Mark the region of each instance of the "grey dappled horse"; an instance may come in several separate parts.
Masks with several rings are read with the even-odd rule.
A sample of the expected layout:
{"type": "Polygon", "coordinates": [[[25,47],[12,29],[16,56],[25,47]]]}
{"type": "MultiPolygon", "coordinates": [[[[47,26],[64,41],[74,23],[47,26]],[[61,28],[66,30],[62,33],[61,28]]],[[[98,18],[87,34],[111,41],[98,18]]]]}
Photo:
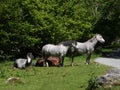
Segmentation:
{"type": "Polygon", "coordinates": [[[27,53],[27,59],[22,58],[16,59],[14,63],[14,67],[22,69],[25,69],[27,67],[25,66],[30,66],[32,63],[33,56],[32,53],[27,53]]]}
{"type": "Polygon", "coordinates": [[[48,44],[44,46],[43,46],[42,50],[42,54],[44,62],[44,67],[45,65],[48,66],[47,60],[49,56],[55,56],[59,57],[60,62],[59,60],[59,66],[63,66],[64,60],[64,56],[66,55],[69,48],[72,48],[76,46],[76,42],[74,41],[66,41],[61,43],[60,43],[57,45],[52,44],[48,44]]]}
{"type": "MultiPolygon", "coordinates": [[[[77,42],[76,49],[75,51],[78,53],[87,53],[86,64],[89,64],[90,62],[91,54],[94,50],[94,48],[97,43],[97,42],[104,43],[105,41],[102,36],[103,35],[97,34],[96,35],[92,37],[92,38],[85,42],[81,43],[82,42],[77,42]]],[[[73,61],[74,55],[72,55],[72,63],[71,63],[73,67],[73,61]]],[[[73,54],[75,53],[74,51],[73,54]]]]}

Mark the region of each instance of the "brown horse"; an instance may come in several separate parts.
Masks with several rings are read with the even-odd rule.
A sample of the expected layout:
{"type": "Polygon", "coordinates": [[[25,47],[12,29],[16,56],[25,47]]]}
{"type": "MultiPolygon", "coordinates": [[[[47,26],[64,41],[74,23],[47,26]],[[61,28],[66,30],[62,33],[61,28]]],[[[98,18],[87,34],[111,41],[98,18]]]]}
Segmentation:
{"type": "MultiPolygon", "coordinates": [[[[59,64],[59,58],[58,57],[54,57],[50,56],[47,60],[47,61],[50,67],[51,66],[58,66],[59,64]]],[[[42,57],[40,58],[38,58],[38,59],[35,66],[43,66],[43,63],[44,61],[42,57]]]]}

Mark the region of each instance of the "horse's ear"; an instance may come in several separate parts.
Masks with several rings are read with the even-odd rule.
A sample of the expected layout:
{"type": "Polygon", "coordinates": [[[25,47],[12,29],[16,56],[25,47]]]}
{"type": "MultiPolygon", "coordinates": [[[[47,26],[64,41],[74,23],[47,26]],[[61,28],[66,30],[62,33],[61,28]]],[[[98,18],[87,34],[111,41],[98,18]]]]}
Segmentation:
{"type": "Polygon", "coordinates": [[[77,45],[77,41],[75,41],[75,45],[77,45]]]}
{"type": "Polygon", "coordinates": [[[100,35],[102,34],[96,33],[96,35],[100,35]]]}
{"type": "Polygon", "coordinates": [[[95,36],[100,34],[96,33],[95,36]]]}
{"type": "Polygon", "coordinates": [[[73,45],[75,48],[76,44],[77,43],[72,43],[72,47],[73,45]]]}
{"type": "Polygon", "coordinates": [[[73,40],[73,42],[76,46],[77,45],[77,41],[75,40],[73,40]]]}

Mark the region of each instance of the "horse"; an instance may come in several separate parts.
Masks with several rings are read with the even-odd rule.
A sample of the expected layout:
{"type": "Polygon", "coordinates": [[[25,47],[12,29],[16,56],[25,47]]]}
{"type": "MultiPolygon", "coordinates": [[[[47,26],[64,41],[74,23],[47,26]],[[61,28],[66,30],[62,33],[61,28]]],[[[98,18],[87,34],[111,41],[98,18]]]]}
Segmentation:
{"type": "Polygon", "coordinates": [[[21,58],[15,60],[14,63],[14,67],[16,68],[25,69],[27,65],[28,66],[31,66],[32,64],[32,62],[33,56],[31,52],[29,53],[27,53],[27,59],[21,58]]]}
{"type": "Polygon", "coordinates": [[[99,42],[102,43],[106,42],[105,41],[103,37],[101,36],[103,35],[97,34],[90,39],[85,42],[81,43],[83,42],[77,42],[77,44],[75,48],[74,52],[70,52],[72,53],[71,58],[72,56],[72,61],[71,65],[73,66],[73,60],[75,55],[73,55],[77,52],[79,54],[86,53],[87,54],[86,63],[87,64],[91,63],[90,62],[91,54],[94,50],[95,45],[99,42]]]}
{"type": "MultiPolygon", "coordinates": [[[[49,66],[58,66],[59,64],[59,58],[57,57],[50,56],[47,60],[49,66]]],[[[43,66],[43,61],[44,61],[42,57],[39,57],[35,65],[36,66],[43,66]]]]}
{"type": "Polygon", "coordinates": [[[49,56],[55,56],[59,58],[59,66],[63,66],[64,61],[64,57],[66,54],[68,50],[68,49],[72,48],[76,46],[76,42],[74,41],[65,41],[56,45],[52,44],[47,44],[42,47],[42,54],[44,62],[44,66],[45,66],[49,67],[48,66],[47,60],[49,56]]]}

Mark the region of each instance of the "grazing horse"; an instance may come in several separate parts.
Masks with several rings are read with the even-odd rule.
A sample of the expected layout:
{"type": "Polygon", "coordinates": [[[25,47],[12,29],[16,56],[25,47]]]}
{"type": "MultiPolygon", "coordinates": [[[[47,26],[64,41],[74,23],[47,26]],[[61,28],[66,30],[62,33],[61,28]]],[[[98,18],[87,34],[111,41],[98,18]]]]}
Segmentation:
{"type": "MultiPolygon", "coordinates": [[[[89,64],[90,62],[91,54],[94,50],[94,48],[97,43],[97,42],[104,43],[105,41],[102,36],[103,35],[97,34],[96,35],[92,37],[92,38],[85,42],[81,43],[82,42],[77,42],[77,44],[75,50],[76,52],[81,54],[82,53],[87,53],[86,64],[89,64]]],[[[72,57],[72,61],[71,65],[73,66],[73,64],[74,54],[72,57]]],[[[73,54],[75,53],[74,51],[73,54]]]]}
{"type": "Polygon", "coordinates": [[[27,67],[25,66],[30,66],[32,63],[33,56],[32,53],[27,53],[27,59],[22,58],[16,59],[14,63],[14,67],[22,69],[25,69],[27,67]]]}
{"type": "Polygon", "coordinates": [[[44,62],[44,67],[45,65],[48,66],[47,60],[49,56],[55,56],[59,58],[59,66],[63,66],[64,61],[64,57],[66,54],[69,48],[75,47],[76,46],[76,42],[74,41],[67,41],[63,43],[59,43],[58,45],[48,44],[44,46],[43,46],[42,50],[42,54],[44,62]]]}

